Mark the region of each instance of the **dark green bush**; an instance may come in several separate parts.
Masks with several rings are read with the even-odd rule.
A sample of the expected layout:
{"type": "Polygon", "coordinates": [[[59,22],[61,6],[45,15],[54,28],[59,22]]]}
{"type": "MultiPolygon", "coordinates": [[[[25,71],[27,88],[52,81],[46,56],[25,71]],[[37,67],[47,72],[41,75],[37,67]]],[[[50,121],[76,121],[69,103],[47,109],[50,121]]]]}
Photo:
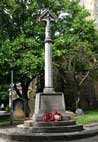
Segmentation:
{"type": "Polygon", "coordinates": [[[0,92],[0,105],[3,104],[4,104],[5,108],[8,104],[9,100],[9,96],[7,92],[0,92]]]}

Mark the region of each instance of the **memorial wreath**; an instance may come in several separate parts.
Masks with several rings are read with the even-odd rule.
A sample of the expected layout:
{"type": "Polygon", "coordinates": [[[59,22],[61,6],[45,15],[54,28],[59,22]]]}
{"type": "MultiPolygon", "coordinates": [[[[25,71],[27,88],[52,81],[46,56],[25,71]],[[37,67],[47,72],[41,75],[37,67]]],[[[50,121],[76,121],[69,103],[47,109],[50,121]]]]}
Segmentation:
{"type": "Polygon", "coordinates": [[[44,113],[42,117],[43,121],[48,121],[46,122],[53,121],[60,121],[62,118],[62,114],[59,112],[55,111],[55,112],[48,113],[44,113]]]}

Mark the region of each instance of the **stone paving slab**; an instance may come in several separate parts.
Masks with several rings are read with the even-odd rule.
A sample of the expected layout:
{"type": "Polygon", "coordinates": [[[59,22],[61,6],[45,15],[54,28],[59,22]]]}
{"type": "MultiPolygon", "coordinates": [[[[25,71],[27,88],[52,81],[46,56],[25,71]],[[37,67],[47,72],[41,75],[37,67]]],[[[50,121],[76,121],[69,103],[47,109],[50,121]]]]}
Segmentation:
{"type": "Polygon", "coordinates": [[[84,126],[87,128],[93,129],[98,128],[98,123],[96,121],[95,123],[85,124],[84,126]]]}
{"type": "MultiPolygon", "coordinates": [[[[64,141],[67,142],[98,142],[98,136],[95,136],[95,137],[83,139],[79,140],[69,141],[64,141]]],[[[13,141],[5,140],[1,138],[0,137],[0,142],[16,142],[18,141],[13,141]]],[[[51,142],[55,142],[57,141],[53,141],[51,142]]],[[[61,142],[63,141],[58,141],[61,142]]],[[[19,140],[18,142],[20,142],[19,140]]],[[[32,142],[33,142],[33,141],[32,140],[32,142]]]]}

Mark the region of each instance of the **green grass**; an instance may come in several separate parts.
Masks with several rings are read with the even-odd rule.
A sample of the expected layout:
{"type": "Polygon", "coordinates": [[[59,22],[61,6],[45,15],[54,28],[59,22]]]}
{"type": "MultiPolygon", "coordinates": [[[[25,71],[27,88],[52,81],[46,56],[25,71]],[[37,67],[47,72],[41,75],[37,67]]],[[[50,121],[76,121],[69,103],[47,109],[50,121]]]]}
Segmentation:
{"type": "MultiPolygon", "coordinates": [[[[0,127],[5,127],[3,126],[7,127],[5,126],[10,126],[10,115],[3,115],[1,116],[0,117],[0,127]]],[[[15,125],[22,124],[24,121],[24,119],[14,119],[13,122],[14,127],[15,125]]]]}
{"type": "MultiPolygon", "coordinates": [[[[9,120],[7,121],[8,120],[0,122],[0,127],[9,126],[10,126],[10,121],[9,120]]],[[[25,121],[21,120],[14,120],[13,122],[13,126],[20,124],[21,124],[25,121]]]]}
{"type": "Polygon", "coordinates": [[[98,110],[93,110],[91,111],[86,111],[84,115],[79,116],[75,116],[74,119],[79,123],[84,124],[89,123],[98,122],[98,110]]]}
{"type": "MultiPolygon", "coordinates": [[[[84,124],[96,122],[98,122],[98,110],[93,110],[91,111],[86,111],[84,115],[76,116],[73,117],[75,118],[71,117],[74,119],[79,123],[84,124]]],[[[11,118],[0,118],[0,127],[6,126],[10,126],[10,120],[9,119],[11,118]]],[[[14,125],[21,124],[22,124],[24,120],[14,120],[14,125]]]]}

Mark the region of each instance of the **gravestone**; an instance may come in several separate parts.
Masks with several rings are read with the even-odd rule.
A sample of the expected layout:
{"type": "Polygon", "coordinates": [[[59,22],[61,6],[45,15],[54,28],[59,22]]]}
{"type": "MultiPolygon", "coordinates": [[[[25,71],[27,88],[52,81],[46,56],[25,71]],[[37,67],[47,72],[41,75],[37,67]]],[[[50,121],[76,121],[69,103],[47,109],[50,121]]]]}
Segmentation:
{"type": "Polygon", "coordinates": [[[84,115],[84,111],[80,108],[77,108],[75,112],[77,115],[84,115]]]}
{"type": "Polygon", "coordinates": [[[5,110],[4,104],[1,104],[0,108],[2,112],[3,111],[5,110]]]}
{"type": "Polygon", "coordinates": [[[24,101],[23,100],[18,98],[18,99],[13,100],[13,115],[14,119],[24,119],[25,115],[24,105],[24,101]]]}

